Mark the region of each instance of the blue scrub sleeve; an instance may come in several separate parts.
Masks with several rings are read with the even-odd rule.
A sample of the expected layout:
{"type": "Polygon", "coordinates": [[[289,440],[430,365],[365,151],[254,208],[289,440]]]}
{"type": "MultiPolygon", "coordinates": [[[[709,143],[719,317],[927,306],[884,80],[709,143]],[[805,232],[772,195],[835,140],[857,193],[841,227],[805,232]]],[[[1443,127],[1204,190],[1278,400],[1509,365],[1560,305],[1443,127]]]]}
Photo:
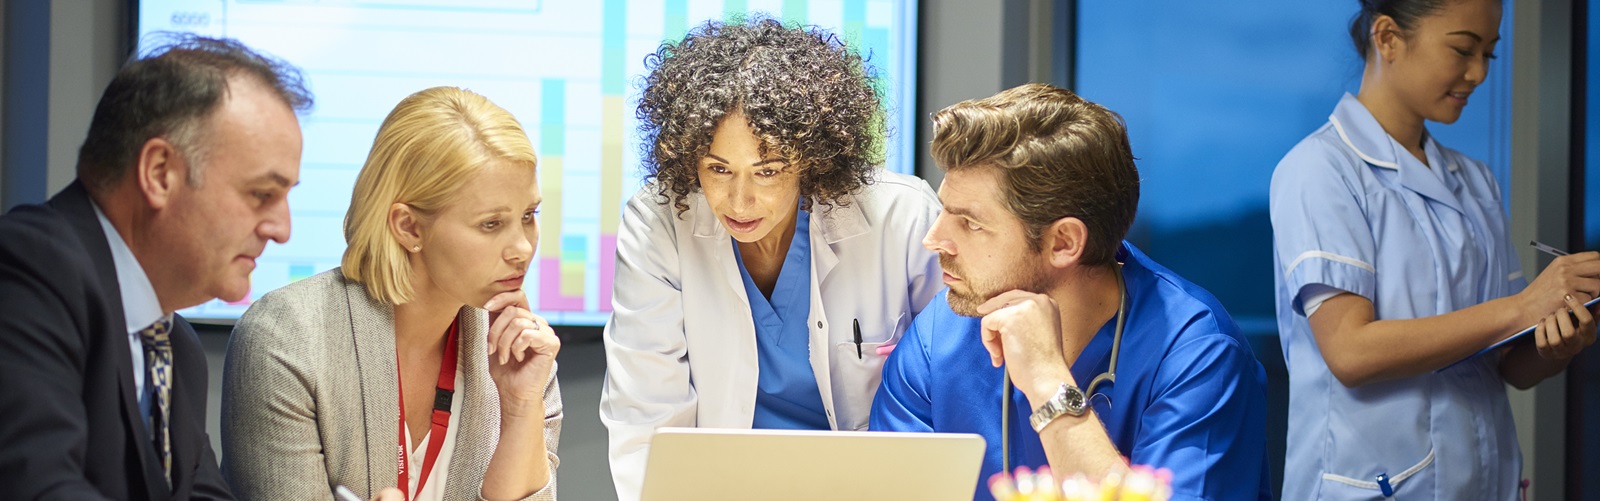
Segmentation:
{"type": "Polygon", "coordinates": [[[1134,464],[1168,468],[1172,471],[1173,500],[1257,500],[1269,497],[1264,428],[1266,412],[1265,373],[1248,347],[1236,338],[1221,333],[1196,337],[1172,348],[1153,379],[1152,405],[1142,414],[1130,461],[1134,464]]]}
{"type": "MultiPolygon", "coordinates": [[[[869,431],[922,432],[933,432],[931,389],[931,356],[926,334],[931,326],[930,315],[920,315],[914,321],[884,364],[882,380],[873,402],[869,423],[869,431]]],[[[934,301],[942,301],[943,297],[935,297],[934,301]]]]}
{"type": "Polygon", "coordinates": [[[1301,293],[1307,285],[1320,284],[1357,294],[1373,301],[1376,295],[1375,263],[1377,258],[1377,250],[1370,224],[1365,216],[1363,191],[1356,175],[1358,169],[1371,169],[1364,162],[1351,163],[1344,152],[1333,150],[1319,142],[1307,141],[1295,147],[1279,164],[1273,175],[1270,191],[1270,209],[1277,262],[1284,268],[1275,271],[1284,274],[1286,288],[1294,294],[1292,304],[1296,313],[1304,314],[1301,293]]]}

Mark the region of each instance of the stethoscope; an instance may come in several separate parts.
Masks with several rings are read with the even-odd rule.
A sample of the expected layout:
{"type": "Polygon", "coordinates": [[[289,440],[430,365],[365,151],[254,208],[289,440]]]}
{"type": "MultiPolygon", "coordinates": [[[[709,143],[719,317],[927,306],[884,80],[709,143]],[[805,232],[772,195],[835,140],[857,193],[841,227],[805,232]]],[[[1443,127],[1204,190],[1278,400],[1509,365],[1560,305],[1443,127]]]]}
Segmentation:
{"type": "MultiPolygon", "coordinates": [[[[1096,395],[1095,391],[1103,383],[1114,383],[1121,339],[1123,334],[1127,307],[1127,293],[1120,263],[1115,270],[1120,296],[1111,352],[1111,358],[1107,371],[1095,376],[1084,389],[1085,398],[1091,400],[1096,395]]],[[[1013,386],[1008,373],[1003,369],[1003,387],[1001,407],[1002,411],[1002,424],[1001,431],[1003,472],[1012,472],[1011,462],[1009,434],[1010,406],[1013,386]]],[[[1109,396],[1101,394],[1106,400],[1110,404],[1109,396]]]]}

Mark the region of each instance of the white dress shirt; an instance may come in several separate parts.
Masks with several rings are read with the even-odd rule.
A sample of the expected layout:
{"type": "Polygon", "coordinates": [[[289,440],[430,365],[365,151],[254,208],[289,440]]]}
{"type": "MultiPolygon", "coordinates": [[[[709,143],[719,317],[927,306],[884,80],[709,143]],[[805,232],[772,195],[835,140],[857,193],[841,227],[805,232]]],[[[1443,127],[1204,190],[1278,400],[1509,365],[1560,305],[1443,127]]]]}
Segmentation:
{"type": "Polygon", "coordinates": [[[91,202],[108,242],[117,278],[129,340],[133,374],[141,412],[147,421],[150,414],[150,400],[147,396],[145,384],[146,373],[143,343],[138,333],[158,321],[170,315],[162,311],[157,295],[144,270],[126,243],[98,205],[91,202]]]}

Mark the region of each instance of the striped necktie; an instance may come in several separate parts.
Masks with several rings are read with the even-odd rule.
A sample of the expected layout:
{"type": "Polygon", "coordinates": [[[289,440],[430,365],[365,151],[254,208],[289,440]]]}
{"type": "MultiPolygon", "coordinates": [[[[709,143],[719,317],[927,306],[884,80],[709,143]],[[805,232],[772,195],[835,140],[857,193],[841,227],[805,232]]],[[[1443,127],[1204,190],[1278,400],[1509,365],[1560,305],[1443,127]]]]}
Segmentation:
{"type": "Polygon", "coordinates": [[[170,340],[171,317],[165,317],[139,332],[145,352],[145,358],[148,374],[147,383],[154,385],[155,405],[151,407],[152,429],[155,445],[161,460],[166,479],[171,484],[171,446],[169,430],[170,402],[170,393],[172,378],[172,350],[170,340]]]}

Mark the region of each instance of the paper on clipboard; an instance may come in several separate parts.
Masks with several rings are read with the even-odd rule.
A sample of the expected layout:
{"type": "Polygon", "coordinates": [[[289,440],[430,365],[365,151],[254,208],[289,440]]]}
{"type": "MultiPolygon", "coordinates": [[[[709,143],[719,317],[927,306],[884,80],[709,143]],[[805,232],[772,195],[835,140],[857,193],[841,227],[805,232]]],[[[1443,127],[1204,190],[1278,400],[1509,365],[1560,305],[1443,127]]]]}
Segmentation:
{"type": "MultiPolygon", "coordinates": [[[[1435,371],[1436,373],[1445,371],[1455,366],[1484,354],[1494,351],[1509,344],[1525,339],[1530,339],[1537,326],[1537,325],[1527,328],[1513,335],[1491,345],[1469,356],[1435,371]]],[[[1584,306],[1592,310],[1595,305],[1600,302],[1600,296],[1585,303],[1584,306]]]]}

